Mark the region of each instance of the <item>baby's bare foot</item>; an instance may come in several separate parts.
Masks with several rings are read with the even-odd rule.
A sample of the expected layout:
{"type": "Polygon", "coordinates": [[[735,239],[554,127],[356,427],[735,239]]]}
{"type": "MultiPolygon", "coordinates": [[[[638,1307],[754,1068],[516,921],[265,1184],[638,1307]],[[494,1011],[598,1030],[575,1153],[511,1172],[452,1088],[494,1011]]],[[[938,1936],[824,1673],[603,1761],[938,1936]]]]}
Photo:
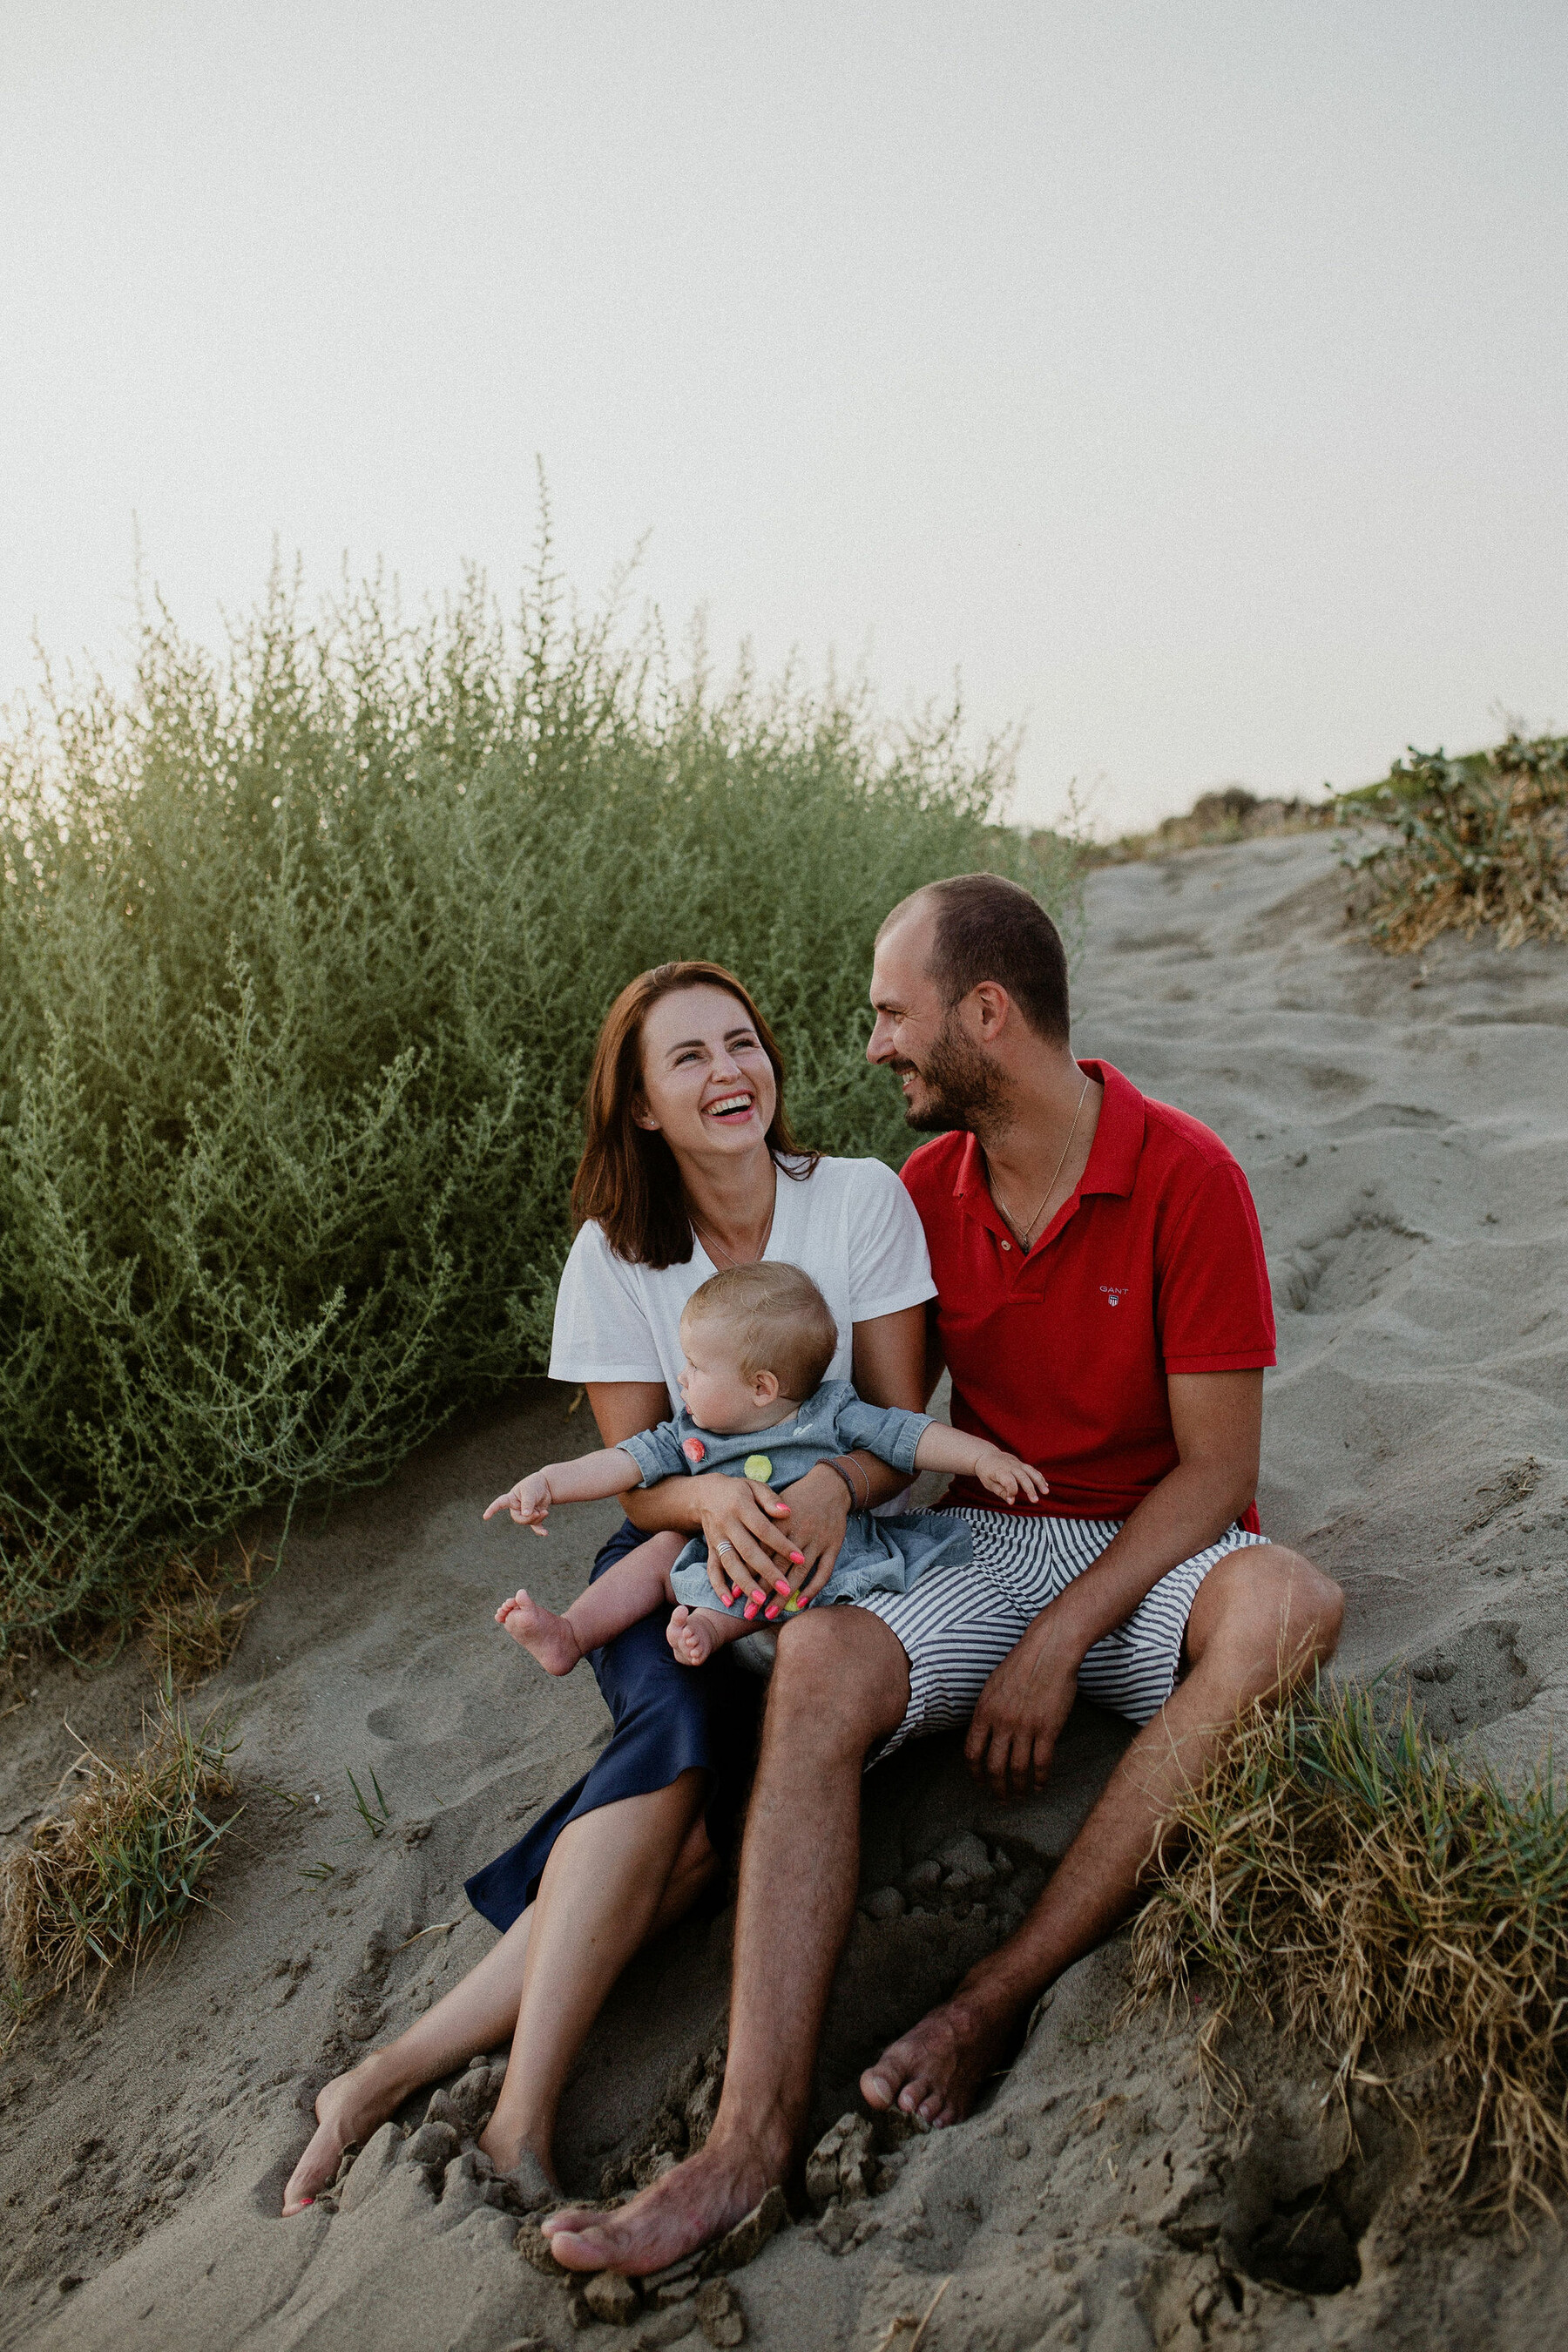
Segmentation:
{"type": "Polygon", "coordinates": [[[718,1611],[694,1610],[680,1606],[674,1611],[667,1632],[672,1651],[681,1662],[691,1666],[700,1666],[720,1647],[739,1637],[749,1627],[718,1611]]]}
{"type": "Polygon", "coordinates": [[[504,1603],[497,1614],[498,1622],[552,1675],[562,1675],[571,1672],[580,1661],[583,1653],[571,1622],[543,1607],[521,1589],[513,1600],[504,1603]]]}

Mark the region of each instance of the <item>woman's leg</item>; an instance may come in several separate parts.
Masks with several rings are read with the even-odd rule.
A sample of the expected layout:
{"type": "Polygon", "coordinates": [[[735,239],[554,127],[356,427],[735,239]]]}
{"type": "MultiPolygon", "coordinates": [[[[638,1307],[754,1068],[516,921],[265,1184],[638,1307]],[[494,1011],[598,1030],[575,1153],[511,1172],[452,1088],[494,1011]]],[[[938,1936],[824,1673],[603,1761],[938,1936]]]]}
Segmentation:
{"type": "Polygon", "coordinates": [[[689,1769],[665,1790],[623,1801],[568,1823],[558,1838],[542,1878],[526,1949],[516,2023],[505,2083],[481,2145],[501,2172],[510,2170],[531,2151],[553,2182],[552,2144],[557,2107],[567,2074],[599,2011],[626,1965],[648,1937],[681,1916],[719,1867],[701,1822],[707,1774],[689,1769]]]}
{"type": "Polygon", "coordinates": [[[316,2100],[318,2128],[285,2190],[283,2215],[298,2212],[334,2179],[345,2146],[364,2141],[416,2088],[454,2070],[475,2053],[512,2040],[512,2056],[497,2116],[484,2141],[500,2168],[511,2168],[526,2145],[550,2165],[548,2130],[567,2070],[612,1983],[644,1939],[681,1916],[718,1867],[702,1823],[703,1773],[690,1769],[667,1788],[605,1806],[568,1824],[556,1842],[536,1899],[468,1974],[397,2039],[326,2084],[316,2100]],[[547,1960],[535,1990],[528,1961],[538,1936],[547,1960]],[[520,2050],[525,2038],[540,2047],[519,2074],[520,2050]],[[526,1981],[531,1995],[525,2035],[517,2032],[526,1981]],[[574,1955],[572,1938],[585,1932],[589,1947],[574,1955]],[[542,2146],[535,2135],[547,2105],[548,2123],[542,2146]],[[557,1906],[563,1906],[563,1924],[552,1925],[557,1906]]]}

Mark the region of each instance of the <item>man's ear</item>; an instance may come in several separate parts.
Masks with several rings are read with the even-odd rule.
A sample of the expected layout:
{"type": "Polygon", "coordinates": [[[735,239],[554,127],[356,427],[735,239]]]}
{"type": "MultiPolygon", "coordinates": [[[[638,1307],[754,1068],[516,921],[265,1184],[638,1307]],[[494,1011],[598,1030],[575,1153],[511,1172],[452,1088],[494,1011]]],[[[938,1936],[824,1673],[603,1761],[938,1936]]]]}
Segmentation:
{"type": "Polygon", "coordinates": [[[1009,992],[998,982],[983,982],[971,991],[965,1002],[974,1033],[981,1043],[993,1044],[999,1037],[1006,1024],[1011,1006],[1009,992]]]}

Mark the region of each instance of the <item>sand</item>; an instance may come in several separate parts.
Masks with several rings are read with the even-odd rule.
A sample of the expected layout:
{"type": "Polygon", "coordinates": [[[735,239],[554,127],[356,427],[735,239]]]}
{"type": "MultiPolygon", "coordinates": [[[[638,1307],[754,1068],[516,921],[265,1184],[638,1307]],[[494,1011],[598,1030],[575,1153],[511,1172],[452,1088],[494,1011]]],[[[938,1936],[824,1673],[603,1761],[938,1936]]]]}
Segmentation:
{"type": "MultiPolygon", "coordinates": [[[[338,2213],[275,2218],[320,2081],[440,1991],[491,1939],[463,1902],[460,1881],[585,1765],[605,1727],[591,1680],[548,1681],[489,1622],[521,1551],[553,1606],[576,1590],[611,1508],[571,1513],[542,1545],[479,1513],[523,1468],[593,1440],[585,1412],[544,1384],[425,1450],[386,1488],[300,1530],[227,1670],[199,1699],[233,1716],[245,1811],[178,1953],[108,1989],[95,2015],[59,2000],[25,2029],[0,2070],[0,2341],[75,2352],[325,2346],[432,2352],[733,2339],[735,2325],[691,2295],[579,2332],[561,2287],[525,2261],[470,2159],[430,2168],[389,2130],[359,2159],[338,2213]],[[374,1839],[354,1809],[347,1772],[386,1791],[391,1822],[374,1839]]],[[[1403,1661],[1436,1727],[1512,1767],[1568,1730],[1568,954],[1447,940],[1420,965],[1381,959],[1346,929],[1333,844],[1315,835],[1191,853],[1095,875],[1078,993],[1077,1043],[1216,1127],[1254,1182],[1278,1294],[1281,1364],[1269,1380],[1261,1504],[1266,1528],[1324,1561],[1349,1595],[1342,1666],[1361,1675],[1403,1661]]],[[[1551,2229],[1517,2250],[1434,2201],[1411,2138],[1369,2110],[1350,2140],[1315,2056],[1256,2033],[1234,2053],[1254,2095],[1233,2123],[1203,2095],[1190,2021],[1112,2025],[1126,1972],[1121,1938],[1063,1979],[1014,2068],[970,2123],[900,2147],[856,2140],[812,2169],[825,2218],[805,2203],[731,2283],[753,2342],[776,2347],[909,2346],[929,2309],[921,2352],[1084,2344],[1110,2352],[1204,2343],[1536,2345],[1568,2299],[1568,2266],[1551,2229]],[[1258,2284],[1246,2261],[1291,2242],[1302,2291],[1258,2284]]],[[[1044,1798],[1004,1809],[972,1789],[949,1740],[913,1748],[868,1785],[864,1896],[817,2074],[816,2128],[851,2110],[858,2068],[1005,1931],[1083,1817],[1124,1736],[1110,1719],[1079,1708],[1044,1798]]],[[[567,2181],[586,2192],[679,2132],[659,2104],[700,2107],[724,2021],[728,1914],[680,1927],[627,1974],[569,2089],[561,2155],[567,2181]]],[[[53,1663],[0,1686],[0,1832],[24,1833],[87,1741],[123,1737],[151,1684],[130,1655],[92,1679],[53,1663]]]]}

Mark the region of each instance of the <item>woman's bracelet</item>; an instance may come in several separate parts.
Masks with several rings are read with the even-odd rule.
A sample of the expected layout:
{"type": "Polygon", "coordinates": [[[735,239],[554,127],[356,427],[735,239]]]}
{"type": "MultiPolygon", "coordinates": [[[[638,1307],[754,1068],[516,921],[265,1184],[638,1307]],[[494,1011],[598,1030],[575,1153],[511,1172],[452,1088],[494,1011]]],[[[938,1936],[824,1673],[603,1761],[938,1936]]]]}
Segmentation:
{"type": "Polygon", "coordinates": [[[850,1498],[851,1507],[855,1509],[868,1509],[870,1506],[870,1488],[868,1475],[852,1455],[827,1458],[826,1465],[838,1475],[845,1485],[850,1498]],[[863,1496],[858,1494],[850,1475],[852,1468],[864,1482],[865,1489],[863,1496]]]}

